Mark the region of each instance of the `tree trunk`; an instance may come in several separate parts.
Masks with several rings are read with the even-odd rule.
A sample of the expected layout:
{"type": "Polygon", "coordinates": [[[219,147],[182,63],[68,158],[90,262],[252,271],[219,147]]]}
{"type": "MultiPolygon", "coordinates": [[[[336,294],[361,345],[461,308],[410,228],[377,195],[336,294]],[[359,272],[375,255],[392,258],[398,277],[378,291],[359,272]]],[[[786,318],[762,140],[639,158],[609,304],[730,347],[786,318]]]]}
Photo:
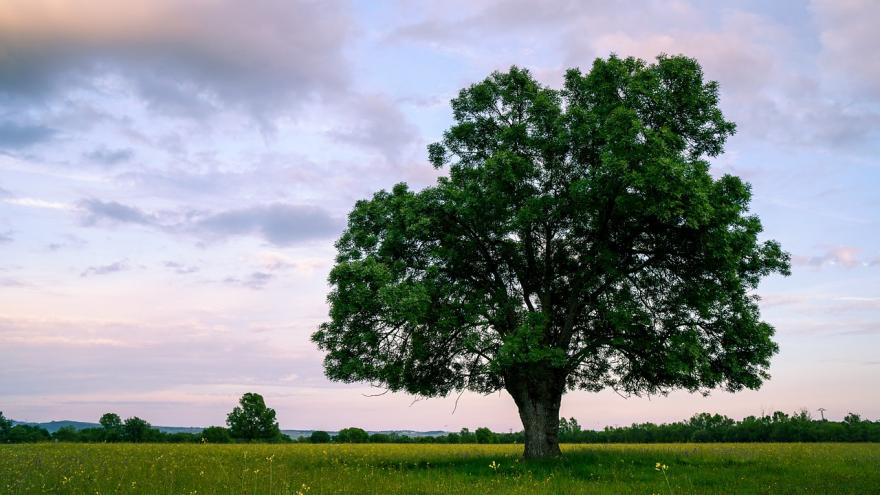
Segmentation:
{"type": "Polygon", "coordinates": [[[524,429],[525,441],[524,458],[529,459],[556,457],[561,455],[558,438],[559,422],[559,412],[563,387],[560,381],[545,376],[541,373],[536,376],[528,376],[520,380],[507,378],[506,388],[516,403],[524,429]]]}

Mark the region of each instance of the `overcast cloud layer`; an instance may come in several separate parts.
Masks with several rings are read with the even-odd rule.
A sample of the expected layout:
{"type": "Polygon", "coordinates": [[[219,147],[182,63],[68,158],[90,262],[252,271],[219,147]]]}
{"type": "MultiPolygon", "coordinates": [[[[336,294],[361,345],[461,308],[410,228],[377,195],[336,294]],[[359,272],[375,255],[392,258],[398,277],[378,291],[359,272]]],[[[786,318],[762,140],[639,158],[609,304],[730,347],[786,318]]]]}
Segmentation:
{"type": "Polygon", "coordinates": [[[753,184],[753,210],[763,219],[767,236],[778,239],[793,256],[793,276],[765,281],[760,290],[764,318],[776,326],[781,350],[771,369],[774,378],[758,392],[625,400],[612,393],[566,395],[562,412],[588,426],[682,419],[703,409],[737,417],[769,411],[826,408],[828,417],[841,418],[849,411],[880,418],[880,395],[873,392],[880,377],[880,212],[880,57],[880,3],[871,1],[741,2],[727,7],[699,2],[642,2],[622,9],[608,2],[528,2],[360,3],[297,1],[78,1],[13,0],[0,3],[0,411],[19,420],[96,419],[105,411],[141,416],[156,424],[219,425],[239,395],[250,390],[264,394],[285,427],[335,429],[356,424],[368,428],[455,429],[485,425],[500,430],[521,428],[512,401],[505,395],[465,396],[452,416],[454,398],[416,402],[405,396],[368,397],[369,386],[332,384],[322,377],[319,354],[307,337],[326,316],[326,277],[334,257],[333,245],[354,202],[401,180],[422,188],[438,175],[427,163],[425,149],[452,122],[448,101],[462,87],[515,64],[526,67],[546,84],[559,87],[566,67],[588,69],[594,58],[614,53],[652,59],[660,53],[693,55],[721,86],[723,108],[740,130],[713,165],[716,172],[740,174],[753,184]]]}

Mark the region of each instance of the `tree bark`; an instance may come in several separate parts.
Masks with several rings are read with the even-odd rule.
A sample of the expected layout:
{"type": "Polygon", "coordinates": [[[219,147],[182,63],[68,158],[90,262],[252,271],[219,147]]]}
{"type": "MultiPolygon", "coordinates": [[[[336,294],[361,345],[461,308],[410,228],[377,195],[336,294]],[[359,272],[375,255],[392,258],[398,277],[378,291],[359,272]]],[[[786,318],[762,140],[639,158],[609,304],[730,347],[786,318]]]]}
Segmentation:
{"type": "Polygon", "coordinates": [[[564,385],[558,379],[547,377],[544,373],[540,373],[535,376],[529,376],[518,379],[507,379],[506,388],[516,403],[524,429],[525,441],[524,459],[534,459],[556,457],[561,455],[558,438],[559,422],[559,412],[564,385]]]}

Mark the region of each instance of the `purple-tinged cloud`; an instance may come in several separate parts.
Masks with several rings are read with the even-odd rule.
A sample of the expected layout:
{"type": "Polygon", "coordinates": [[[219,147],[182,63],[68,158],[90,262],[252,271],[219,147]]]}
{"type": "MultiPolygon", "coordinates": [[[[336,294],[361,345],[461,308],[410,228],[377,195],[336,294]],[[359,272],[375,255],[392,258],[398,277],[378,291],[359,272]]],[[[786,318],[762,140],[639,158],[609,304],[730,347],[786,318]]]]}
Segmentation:
{"type": "Polygon", "coordinates": [[[195,212],[182,212],[177,216],[148,213],[138,208],[113,201],[107,202],[95,199],[81,201],[79,205],[84,214],[83,225],[90,226],[111,224],[131,224],[153,227],[169,233],[194,235],[211,241],[240,236],[252,236],[262,238],[275,245],[286,246],[305,241],[330,238],[338,234],[342,228],[342,221],[321,208],[313,206],[275,203],[209,213],[195,212]]]}
{"type": "Polygon", "coordinates": [[[128,161],[134,156],[134,151],[130,148],[113,149],[105,147],[100,147],[91,151],[84,153],[83,157],[89,161],[95,163],[105,166],[115,166],[128,161]]]}
{"type": "Polygon", "coordinates": [[[877,24],[880,19],[880,2],[873,0],[813,0],[810,5],[819,29],[819,39],[821,43],[821,60],[826,72],[834,77],[841,75],[847,76],[843,82],[856,88],[875,98],[880,98],[880,59],[877,55],[877,24]]]}
{"type": "Polygon", "coordinates": [[[233,277],[228,277],[222,281],[227,284],[244,287],[256,290],[260,290],[266,287],[269,282],[275,278],[274,274],[258,271],[254,271],[243,278],[233,277]]]}
{"type": "Polygon", "coordinates": [[[78,204],[84,213],[83,224],[89,226],[110,223],[149,225],[158,225],[158,218],[153,215],[148,214],[137,208],[113,201],[103,201],[96,199],[87,199],[82,201],[78,204]]]}
{"type": "Polygon", "coordinates": [[[303,241],[333,237],[342,230],[342,221],[320,208],[312,206],[291,205],[277,203],[224,211],[199,218],[186,228],[210,238],[252,235],[261,237],[276,245],[289,245],[303,241]]]}
{"type": "Polygon", "coordinates": [[[797,255],[792,257],[792,264],[797,265],[818,268],[835,266],[847,268],[852,268],[860,266],[873,266],[874,262],[861,258],[861,248],[849,246],[837,246],[828,249],[822,254],[811,256],[797,255]]]}
{"type": "Polygon", "coordinates": [[[171,261],[167,261],[163,263],[163,267],[170,269],[175,273],[181,275],[186,275],[198,272],[201,269],[197,266],[191,265],[187,265],[177,262],[171,261]]]}
{"type": "Polygon", "coordinates": [[[0,277],[0,287],[9,288],[22,288],[30,285],[18,279],[9,277],[0,277]]]}
{"type": "Polygon", "coordinates": [[[52,251],[59,251],[68,248],[80,248],[86,245],[87,241],[78,236],[71,234],[62,234],[62,239],[48,244],[46,248],[52,251]]]}
{"type": "Polygon", "coordinates": [[[42,125],[34,125],[8,121],[6,122],[0,122],[0,149],[10,149],[15,150],[28,147],[51,139],[56,135],[56,131],[49,127],[42,125]]]}
{"type": "Polygon", "coordinates": [[[0,243],[5,243],[12,242],[14,238],[12,237],[13,231],[9,230],[5,231],[0,232],[0,243]]]}
{"type": "Polygon", "coordinates": [[[82,277],[86,277],[100,275],[106,275],[129,270],[131,268],[125,260],[119,261],[104,265],[91,266],[85,269],[80,275],[82,277]]]}
{"type": "Polygon", "coordinates": [[[169,0],[123,2],[88,0],[71,4],[35,0],[0,4],[0,45],[4,46],[4,56],[0,60],[0,97],[37,101],[70,89],[99,87],[99,78],[109,73],[131,83],[139,95],[155,110],[191,117],[217,108],[237,107],[261,116],[287,111],[311,98],[330,95],[348,85],[349,76],[343,48],[352,30],[352,21],[340,2],[324,2],[267,0],[247,3],[230,0],[206,2],[180,2],[169,0]]]}
{"type": "Polygon", "coordinates": [[[351,109],[353,114],[347,122],[329,132],[330,137],[338,141],[376,150],[383,154],[388,161],[393,163],[400,159],[403,150],[416,144],[421,144],[417,128],[409,122],[401,110],[391,101],[387,98],[379,95],[370,95],[350,98],[347,107],[351,109]]]}

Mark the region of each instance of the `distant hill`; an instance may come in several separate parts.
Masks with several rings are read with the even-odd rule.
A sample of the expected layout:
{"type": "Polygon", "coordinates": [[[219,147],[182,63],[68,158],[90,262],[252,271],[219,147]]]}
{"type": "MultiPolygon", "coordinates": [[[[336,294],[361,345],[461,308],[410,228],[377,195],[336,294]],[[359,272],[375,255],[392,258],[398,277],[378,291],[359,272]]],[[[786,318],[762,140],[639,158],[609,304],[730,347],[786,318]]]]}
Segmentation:
{"type": "MultiPolygon", "coordinates": [[[[78,430],[90,428],[99,428],[102,426],[98,423],[84,422],[67,420],[46,422],[42,423],[18,421],[12,420],[13,425],[19,424],[40,427],[46,429],[49,433],[53,433],[64,427],[72,427],[78,430]]],[[[193,433],[198,433],[202,431],[203,427],[187,427],[165,426],[154,426],[152,427],[166,433],[176,433],[180,432],[193,433]]]]}
{"type": "MultiPolygon", "coordinates": [[[[90,428],[101,428],[100,424],[96,423],[66,420],[40,423],[19,421],[11,420],[13,425],[20,424],[40,427],[46,429],[49,433],[53,433],[64,427],[72,427],[78,430],[90,428]]],[[[445,435],[449,432],[443,431],[425,431],[403,430],[383,430],[381,431],[367,431],[371,434],[379,433],[386,434],[396,434],[409,437],[424,437],[445,435]]],[[[156,429],[165,433],[199,433],[205,428],[201,427],[157,426],[152,426],[156,429]]],[[[314,430],[280,430],[285,434],[293,438],[297,438],[311,435],[314,430]]],[[[334,435],[339,431],[328,431],[329,434],[334,435]]]]}
{"type": "Polygon", "coordinates": [[[10,422],[14,425],[24,425],[40,427],[46,429],[49,433],[53,433],[64,427],[70,426],[78,430],[89,428],[100,427],[100,424],[94,423],[67,420],[59,421],[54,421],[43,423],[26,422],[13,420],[10,422]]]}

